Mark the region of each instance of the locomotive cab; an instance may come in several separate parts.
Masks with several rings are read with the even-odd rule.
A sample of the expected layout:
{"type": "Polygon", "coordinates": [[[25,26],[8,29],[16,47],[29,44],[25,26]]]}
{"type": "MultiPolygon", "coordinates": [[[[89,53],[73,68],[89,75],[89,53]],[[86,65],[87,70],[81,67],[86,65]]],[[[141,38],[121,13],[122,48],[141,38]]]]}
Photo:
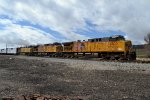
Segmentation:
{"type": "Polygon", "coordinates": [[[111,41],[119,41],[123,40],[124,41],[125,40],[124,36],[119,35],[116,35],[112,36],[108,39],[111,41]]]}

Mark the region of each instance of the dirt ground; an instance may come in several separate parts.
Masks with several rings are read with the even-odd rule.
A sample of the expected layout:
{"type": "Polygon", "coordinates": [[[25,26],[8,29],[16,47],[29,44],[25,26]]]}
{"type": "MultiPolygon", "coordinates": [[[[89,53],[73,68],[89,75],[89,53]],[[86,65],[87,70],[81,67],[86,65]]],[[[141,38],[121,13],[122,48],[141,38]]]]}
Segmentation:
{"type": "Polygon", "coordinates": [[[63,62],[58,60],[57,62],[55,59],[55,62],[51,61],[47,61],[47,60],[52,58],[41,58],[37,57],[31,58],[33,57],[4,56],[0,55],[0,97],[9,96],[15,96],[23,94],[30,94],[34,93],[47,94],[54,96],[67,96],[71,98],[79,97],[84,99],[85,100],[150,100],[150,73],[143,73],[135,71],[121,70],[101,70],[97,69],[89,70],[88,69],[84,70],[79,68],[71,67],[65,61],[63,62]]]}

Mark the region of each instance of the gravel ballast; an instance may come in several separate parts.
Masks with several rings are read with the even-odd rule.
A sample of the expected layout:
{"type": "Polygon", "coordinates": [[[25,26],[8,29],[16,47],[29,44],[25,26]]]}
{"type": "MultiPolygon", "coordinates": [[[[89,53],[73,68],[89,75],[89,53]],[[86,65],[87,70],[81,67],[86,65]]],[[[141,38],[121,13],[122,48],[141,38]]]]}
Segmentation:
{"type": "Polygon", "coordinates": [[[7,96],[15,96],[23,94],[31,94],[35,93],[46,94],[57,96],[68,96],[73,98],[78,97],[82,98],[85,100],[150,100],[150,64],[129,63],[113,62],[103,62],[97,61],[79,60],[69,59],[47,58],[38,57],[16,56],[6,56],[0,55],[0,97],[7,96]]]}

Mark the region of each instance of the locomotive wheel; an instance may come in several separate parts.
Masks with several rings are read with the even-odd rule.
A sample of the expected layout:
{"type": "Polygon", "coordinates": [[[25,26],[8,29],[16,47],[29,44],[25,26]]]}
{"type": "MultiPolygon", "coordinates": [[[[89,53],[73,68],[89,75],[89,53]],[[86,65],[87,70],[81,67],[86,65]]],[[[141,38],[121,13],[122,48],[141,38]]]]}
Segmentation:
{"type": "Polygon", "coordinates": [[[76,56],[75,54],[74,58],[78,58],[77,54],[76,56]]]}
{"type": "Polygon", "coordinates": [[[69,58],[74,58],[76,56],[73,55],[69,58]]]}
{"type": "Polygon", "coordinates": [[[121,58],[119,57],[115,57],[115,60],[119,60],[121,58]]]}
{"type": "Polygon", "coordinates": [[[65,55],[64,53],[63,58],[66,58],[66,54],[65,55]]]}
{"type": "Polygon", "coordinates": [[[54,56],[55,57],[57,57],[56,53],[54,56]]]}
{"type": "Polygon", "coordinates": [[[127,60],[129,61],[133,60],[132,56],[131,55],[127,55],[127,60]]]}
{"type": "Polygon", "coordinates": [[[114,56],[112,56],[111,55],[110,60],[116,60],[114,56]]]}
{"type": "Polygon", "coordinates": [[[56,56],[54,55],[53,53],[52,57],[56,56]]]}
{"type": "Polygon", "coordinates": [[[51,53],[49,56],[50,57],[52,57],[51,53]]]}
{"type": "Polygon", "coordinates": [[[67,58],[70,58],[70,55],[68,55],[67,58]]]}

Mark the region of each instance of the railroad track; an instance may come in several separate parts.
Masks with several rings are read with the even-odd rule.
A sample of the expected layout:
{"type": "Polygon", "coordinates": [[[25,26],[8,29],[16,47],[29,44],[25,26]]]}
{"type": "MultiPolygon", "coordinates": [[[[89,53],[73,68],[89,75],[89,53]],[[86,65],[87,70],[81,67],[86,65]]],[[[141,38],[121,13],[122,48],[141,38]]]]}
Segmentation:
{"type": "Polygon", "coordinates": [[[107,60],[99,58],[86,58],[82,57],[76,58],[71,58],[57,57],[50,57],[46,56],[46,58],[53,58],[66,59],[80,60],[84,60],[95,61],[108,62],[114,62],[127,63],[137,63],[146,64],[150,64],[150,59],[149,61],[143,60],[107,60]]]}
{"type": "Polygon", "coordinates": [[[131,61],[125,60],[110,60],[96,59],[79,59],[82,60],[86,60],[95,61],[108,62],[114,62],[127,63],[137,63],[150,64],[150,61],[146,61],[138,60],[131,61]]]}

